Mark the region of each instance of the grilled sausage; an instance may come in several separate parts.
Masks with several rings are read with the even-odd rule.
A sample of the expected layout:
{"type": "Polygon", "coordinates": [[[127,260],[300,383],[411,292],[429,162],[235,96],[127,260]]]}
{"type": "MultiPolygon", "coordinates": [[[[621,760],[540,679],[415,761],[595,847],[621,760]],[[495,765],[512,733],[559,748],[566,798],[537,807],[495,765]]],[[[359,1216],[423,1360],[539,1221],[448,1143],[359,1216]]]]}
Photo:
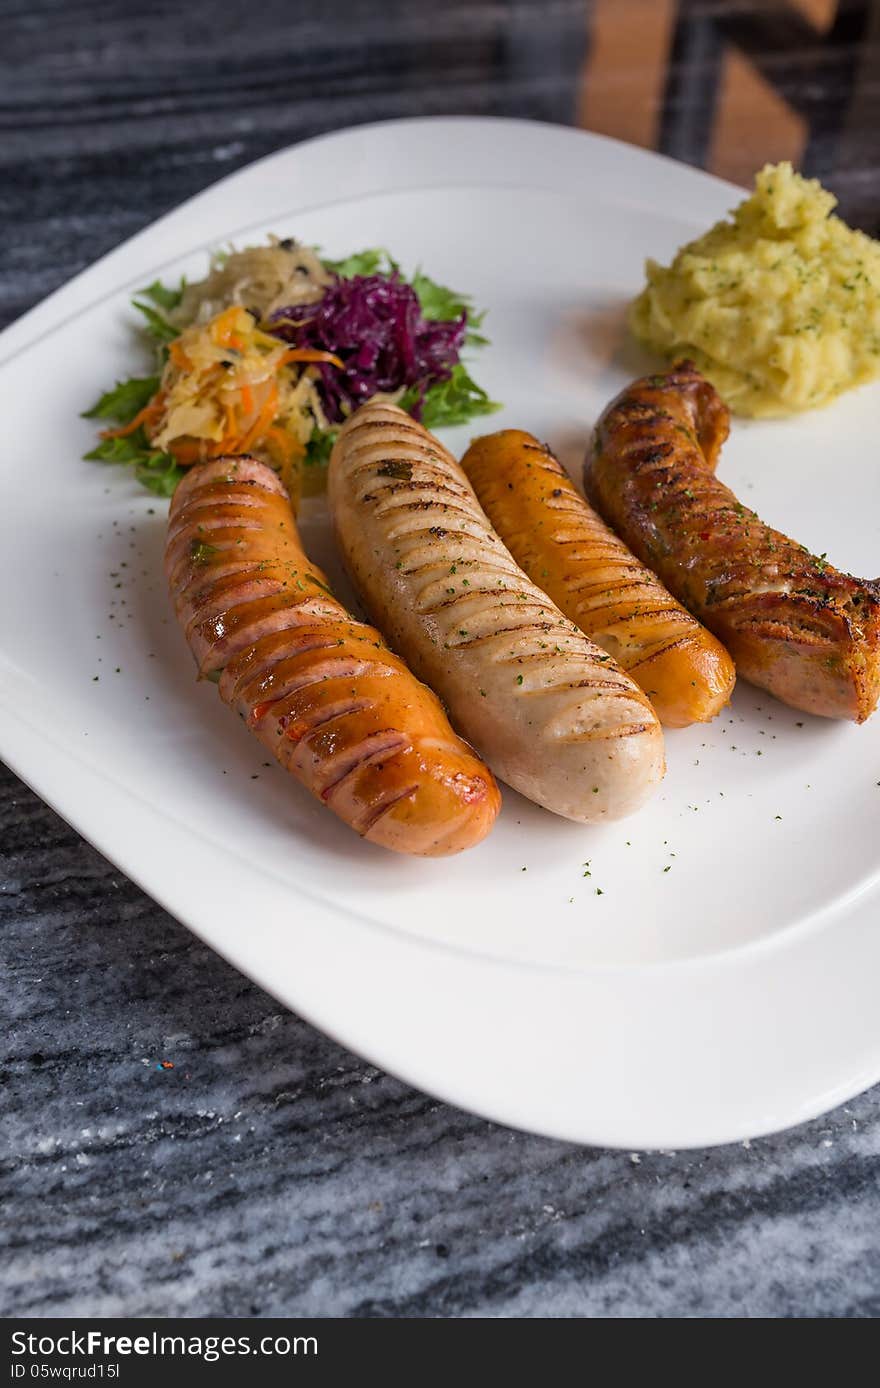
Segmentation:
{"type": "Polygon", "coordinates": [[[642,561],[654,568],[666,585],[728,648],[741,675],[793,707],[822,716],[864,721],[875,708],[880,692],[880,585],[848,576],[765,524],[713,475],[719,451],[728,434],[729,413],[715,391],[690,362],[682,362],[666,374],[640,379],[621,393],[602,414],[585,467],[586,495],[642,561]]]}
{"type": "Polygon", "coordinates": [[[580,629],[614,658],[647,693],[662,723],[675,728],[710,721],[728,701],[736,678],[733,663],[721,644],[672,597],[652,572],[643,566],[584,500],[548,447],[526,432],[508,429],[473,441],[461,463],[491,523],[520,566],[580,629]]]}
{"type": "Polygon", "coordinates": [[[492,826],[501,800],[491,773],[453,732],[437,698],[387,649],[378,632],[353,618],[331,594],[324,577],[302,551],[288,498],[274,471],[250,457],[220,459],[193,467],[179,485],[172,501],[165,561],[174,604],[202,676],[218,677],[222,699],[244,716],[250,728],[286,769],[364,838],[397,851],[433,856],[456,852],[480,841],[492,826]]]}
{"type": "Polygon", "coordinates": [[[360,408],[342,428],[331,457],[328,486],[331,511],[346,564],[369,612],[392,644],[443,697],[453,719],[502,778],[536,802],[564,816],[586,822],[619,817],[637,808],[660,780],[664,770],[662,732],[647,697],[607,654],[591,643],[520,570],[491,527],[458,463],[434,437],[397,407],[374,401],[360,408]]]}

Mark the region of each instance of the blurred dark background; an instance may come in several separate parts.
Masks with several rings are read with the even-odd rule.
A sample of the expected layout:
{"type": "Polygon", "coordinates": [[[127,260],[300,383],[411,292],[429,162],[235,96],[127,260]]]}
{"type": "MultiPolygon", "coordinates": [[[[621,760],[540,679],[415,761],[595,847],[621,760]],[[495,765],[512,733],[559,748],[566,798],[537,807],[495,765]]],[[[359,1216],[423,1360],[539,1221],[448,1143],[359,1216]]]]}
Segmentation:
{"type": "Polygon", "coordinates": [[[389,117],[449,113],[505,114],[578,125],[656,149],[744,184],[765,160],[787,158],[832,184],[846,217],[870,232],[880,231],[880,0],[592,0],[431,0],[338,0],[327,6],[295,0],[188,0],[155,0],[147,7],[120,0],[3,0],[0,4],[0,320],[8,321],[116,243],[222,175],[279,147],[326,130],[389,117]]]}

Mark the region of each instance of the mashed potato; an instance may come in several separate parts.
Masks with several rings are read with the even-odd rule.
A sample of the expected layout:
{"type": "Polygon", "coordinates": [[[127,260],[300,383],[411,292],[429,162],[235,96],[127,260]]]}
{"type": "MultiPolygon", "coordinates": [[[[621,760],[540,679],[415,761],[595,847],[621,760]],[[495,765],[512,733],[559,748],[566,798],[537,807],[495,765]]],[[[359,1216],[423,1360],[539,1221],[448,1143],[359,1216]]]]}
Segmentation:
{"type": "Polygon", "coordinates": [[[669,268],[647,261],[647,286],[630,307],[629,323],[636,338],[668,357],[692,357],[736,413],[752,416],[779,416],[822,405],[841,392],[880,375],[880,244],[831,214],[837,200],[816,181],[803,179],[788,163],[765,167],[756,177],[755,192],[734,210],[731,220],[721,222],[697,240],[681,248],[669,268]]]}

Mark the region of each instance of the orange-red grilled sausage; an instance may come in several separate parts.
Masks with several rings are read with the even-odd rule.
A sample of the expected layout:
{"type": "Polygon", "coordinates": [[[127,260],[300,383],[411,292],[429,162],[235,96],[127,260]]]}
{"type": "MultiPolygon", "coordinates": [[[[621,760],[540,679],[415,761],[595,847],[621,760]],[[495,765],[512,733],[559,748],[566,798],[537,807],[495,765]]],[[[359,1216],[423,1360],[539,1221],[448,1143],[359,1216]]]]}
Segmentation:
{"type": "Polygon", "coordinates": [[[735,681],[734,663],[721,644],[670,594],[653,572],[643,566],[584,500],[548,447],[523,430],[505,430],[474,440],[461,464],[494,528],[525,572],[582,631],[612,656],[644,688],[664,725],[675,727],[710,721],[728,701],[735,681]]]}
{"type": "Polygon", "coordinates": [[[729,427],[728,411],[709,382],[687,361],[667,373],[639,380],[622,392],[601,417],[585,467],[585,488],[590,499],[642,561],[653,567],[673,593],[726,644],[741,675],[796,708],[822,716],[865,720],[875,708],[880,692],[880,585],[845,575],[765,523],[714,476],[714,468],[729,427]]]}
{"type": "Polygon", "coordinates": [[[245,717],[247,724],[286,769],[364,838],[397,851],[432,856],[453,853],[479,842],[490,829],[500,806],[499,791],[490,771],[453,731],[438,700],[385,645],[378,632],[353,618],[331,594],[324,577],[302,551],[288,498],[274,471],[250,457],[220,459],[193,467],[179,485],[172,501],[165,560],[174,606],[202,675],[218,677],[221,697],[245,717]]]}

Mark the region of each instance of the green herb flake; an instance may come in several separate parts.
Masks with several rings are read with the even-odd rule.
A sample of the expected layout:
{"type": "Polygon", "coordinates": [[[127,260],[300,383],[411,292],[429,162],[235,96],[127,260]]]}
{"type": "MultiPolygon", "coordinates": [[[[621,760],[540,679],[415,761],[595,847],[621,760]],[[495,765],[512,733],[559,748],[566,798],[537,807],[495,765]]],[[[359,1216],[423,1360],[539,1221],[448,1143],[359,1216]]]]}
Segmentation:
{"type": "Polygon", "coordinates": [[[402,460],[386,460],[377,470],[378,476],[410,481],[412,478],[413,464],[402,460]]]}
{"type": "Polygon", "coordinates": [[[219,552],[217,547],[199,540],[194,539],[191,544],[190,551],[190,557],[193,563],[204,565],[215,555],[219,552]]]}
{"type": "Polygon", "coordinates": [[[305,579],[315,585],[329,596],[333,597],[332,592],[328,585],[311,572],[306,572],[305,579]]]}

